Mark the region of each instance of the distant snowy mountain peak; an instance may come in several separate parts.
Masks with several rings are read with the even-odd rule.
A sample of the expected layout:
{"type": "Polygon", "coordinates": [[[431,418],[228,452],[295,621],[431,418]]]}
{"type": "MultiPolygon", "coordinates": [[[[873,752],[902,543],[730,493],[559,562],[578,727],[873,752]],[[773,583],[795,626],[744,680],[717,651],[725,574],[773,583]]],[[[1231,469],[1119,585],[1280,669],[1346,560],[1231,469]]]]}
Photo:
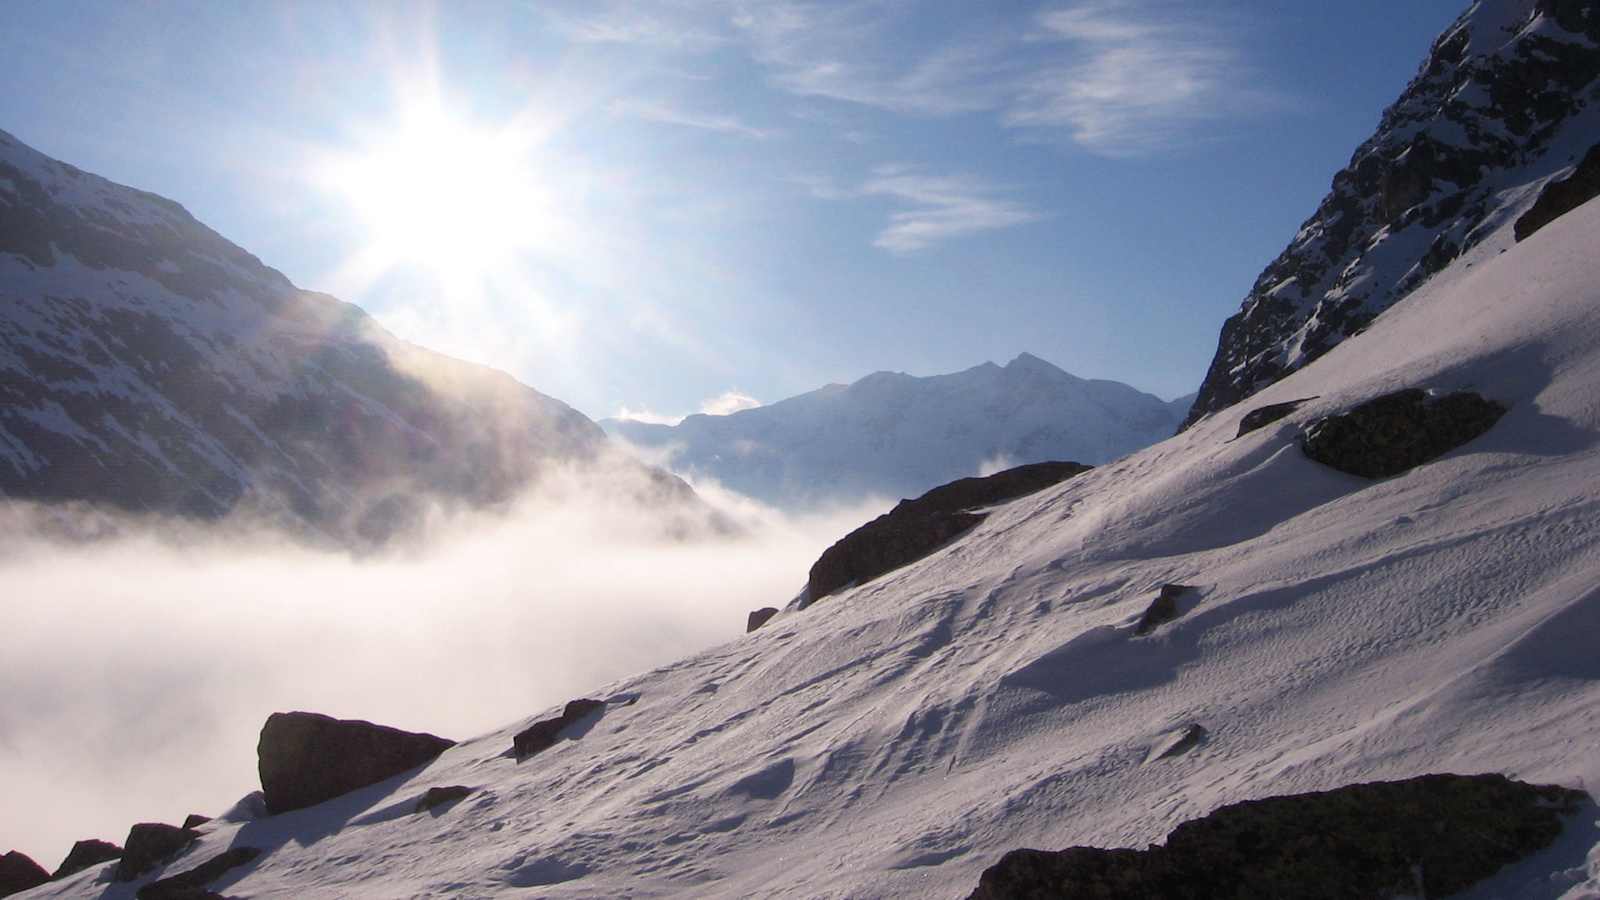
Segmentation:
{"type": "MultiPolygon", "coordinates": [[[[604,433],[584,415],[499,373],[400,341],[355,306],[297,287],[163,197],[119,185],[49,158],[0,131],[0,496],[48,502],[83,501],[134,512],[213,518],[239,509],[340,541],[379,542],[436,502],[477,507],[505,502],[554,464],[593,463],[609,453],[604,433]]],[[[690,497],[678,480],[630,462],[624,467],[642,498],[690,497]]]]}
{"type": "Polygon", "coordinates": [[[1356,150],[1348,166],[1334,176],[1331,191],[1278,258],[1264,270],[1244,300],[1241,311],[1224,323],[1217,352],[1185,424],[1231,405],[1300,368],[1355,334],[1452,260],[1531,206],[1543,185],[1568,173],[1600,138],[1600,6],[1583,0],[1485,0],[1475,3],[1438,37],[1414,79],[1381,119],[1377,132],[1356,150]]]}
{"type": "Polygon", "coordinates": [[[1098,465],[1170,436],[1182,416],[1163,401],[1118,382],[1081,379],[1032,354],[1022,353],[1002,367],[990,361],[958,373],[926,377],[882,370],[848,385],[832,385],[772,404],[723,416],[691,415],[676,427],[607,419],[600,424],[615,436],[668,458],[670,467],[692,480],[709,478],[741,493],[787,508],[816,508],[873,496],[889,499],[912,497],[953,479],[1026,463],[1061,459],[1098,465]]]}

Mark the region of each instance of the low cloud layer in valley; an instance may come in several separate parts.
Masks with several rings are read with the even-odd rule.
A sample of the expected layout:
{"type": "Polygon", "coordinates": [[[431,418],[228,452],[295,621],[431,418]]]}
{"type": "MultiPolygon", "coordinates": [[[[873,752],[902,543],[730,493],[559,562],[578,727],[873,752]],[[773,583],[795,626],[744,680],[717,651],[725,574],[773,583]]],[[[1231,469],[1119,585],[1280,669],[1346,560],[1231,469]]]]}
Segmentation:
{"type": "Polygon", "coordinates": [[[47,529],[38,511],[12,506],[0,520],[0,580],[9,599],[7,628],[0,630],[0,794],[6,797],[0,845],[21,849],[52,869],[76,838],[120,840],[136,821],[179,821],[191,811],[215,816],[256,787],[255,743],[262,721],[275,710],[308,709],[462,739],[536,713],[615,680],[741,635],[748,610],[787,602],[804,583],[808,566],[829,543],[889,505],[881,501],[806,519],[788,518],[709,485],[696,486],[720,513],[743,526],[735,536],[712,528],[685,538],[680,522],[667,523],[568,479],[555,479],[504,515],[449,516],[424,543],[365,558],[315,549],[233,523],[210,529],[117,526],[122,536],[80,542],[38,536],[61,531],[59,510],[47,529]]]}

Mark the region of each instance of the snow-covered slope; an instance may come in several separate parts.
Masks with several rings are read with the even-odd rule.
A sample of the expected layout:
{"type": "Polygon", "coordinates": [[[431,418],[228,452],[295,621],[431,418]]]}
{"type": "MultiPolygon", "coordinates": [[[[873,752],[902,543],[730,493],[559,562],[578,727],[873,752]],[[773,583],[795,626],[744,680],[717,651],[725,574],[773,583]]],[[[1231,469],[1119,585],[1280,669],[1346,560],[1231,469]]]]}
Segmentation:
{"type": "MultiPolygon", "coordinates": [[[[423,770],[296,813],[251,820],[245,803],[166,873],[187,868],[234,844],[266,851],[216,887],[247,896],[838,897],[963,897],[1002,852],[1020,846],[1143,846],[1179,823],[1230,801],[1431,772],[1495,772],[1593,790],[1600,778],[1600,434],[1600,200],[1513,246],[1509,227],[1496,230],[1365,332],[1260,394],[1258,404],[1317,397],[1288,418],[1235,439],[1246,404],[1210,417],[1177,437],[1003,507],[961,540],[913,565],[775,619],[752,635],[590,694],[613,701],[597,720],[523,763],[505,756],[515,732],[551,709],[456,746],[423,770]],[[1308,420],[1396,388],[1473,389],[1510,407],[1484,437],[1402,476],[1373,483],[1308,461],[1295,439],[1308,420]],[[1143,638],[1132,627],[1163,583],[1196,585],[1198,606],[1143,638]],[[456,784],[475,788],[461,803],[429,814],[410,812],[427,787],[456,784]],[[1186,725],[1199,722],[1210,736],[1187,754],[1153,759],[1186,725]]],[[[1591,898],[1600,894],[1600,826],[1591,809],[1559,845],[1468,896],[1591,898]]],[[[133,886],[105,886],[96,868],[30,896],[132,896],[133,886]]]]}
{"type": "Polygon", "coordinates": [[[1374,135],[1356,149],[1348,166],[1334,176],[1331,190],[1279,257],[1262,272],[1237,313],[1224,324],[1216,353],[1187,421],[1218,411],[1266,387],[1356,333],[1453,258],[1531,206],[1545,184],[1568,173],[1600,138],[1600,5],[1566,0],[1486,0],[1474,4],[1438,37],[1414,79],[1384,115],[1374,135]]]}
{"type": "MultiPolygon", "coordinates": [[[[607,451],[603,432],[580,413],[499,373],[400,342],[355,306],[295,287],[285,277],[207,228],[170,200],[108,181],[47,157],[0,131],[0,496],[47,501],[80,500],[136,511],[213,517],[240,508],[344,538],[379,539],[417,513],[418,501],[446,500],[478,506],[505,501],[553,462],[592,461],[607,451]]],[[[689,489],[663,473],[638,472],[644,492],[683,498],[689,489]]]]}
{"type": "Polygon", "coordinates": [[[1100,464],[1172,435],[1183,414],[1157,398],[1115,381],[1080,379],[1026,352],[1002,367],[990,362],[958,373],[927,377],[880,371],[849,385],[832,385],[776,403],[723,416],[692,415],[676,426],[603,419],[600,425],[631,444],[665,454],[669,467],[691,480],[710,479],[743,494],[786,508],[807,508],[857,501],[863,496],[914,497],[935,486],[989,469],[1054,459],[1100,464]]]}

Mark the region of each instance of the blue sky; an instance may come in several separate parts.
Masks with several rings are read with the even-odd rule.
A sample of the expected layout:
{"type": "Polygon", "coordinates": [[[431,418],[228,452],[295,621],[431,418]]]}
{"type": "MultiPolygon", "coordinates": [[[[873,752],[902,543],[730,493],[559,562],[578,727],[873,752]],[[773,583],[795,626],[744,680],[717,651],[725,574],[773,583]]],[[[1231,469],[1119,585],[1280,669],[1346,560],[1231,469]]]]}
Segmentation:
{"type": "Polygon", "coordinates": [[[300,284],[360,304],[404,338],[499,367],[598,418],[623,409],[670,415],[737,405],[736,395],[770,401],[882,369],[933,375],[1031,351],[1080,376],[1117,379],[1168,398],[1197,388],[1220,329],[1262,267],[1283,248],[1462,2],[994,2],[662,0],[654,3],[110,3],[9,0],[0,41],[0,127],[53,157],[169,197],[300,284]]]}

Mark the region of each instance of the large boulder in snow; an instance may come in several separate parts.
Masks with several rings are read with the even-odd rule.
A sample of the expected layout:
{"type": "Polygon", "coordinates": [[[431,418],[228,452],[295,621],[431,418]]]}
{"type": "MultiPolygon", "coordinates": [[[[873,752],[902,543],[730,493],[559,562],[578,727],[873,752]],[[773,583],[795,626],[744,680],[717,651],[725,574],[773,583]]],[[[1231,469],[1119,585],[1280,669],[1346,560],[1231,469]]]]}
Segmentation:
{"type": "Polygon", "coordinates": [[[0,856],[0,898],[27,890],[49,881],[50,874],[28,856],[18,851],[12,850],[0,856]]]}
{"type": "Polygon", "coordinates": [[[1483,434],[1505,413],[1505,406],[1470,392],[1459,392],[1436,398],[1418,389],[1407,389],[1372,399],[1343,413],[1321,419],[1308,426],[1301,444],[1306,456],[1344,472],[1370,478],[1392,477],[1433,459],[1483,434]]]}
{"type": "Polygon", "coordinates": [[[1016,850],[983,872],[973,900],[1031,897],[1163,898],[1328,898],[1412,896],[1441,897],[1462,890],[1506,865],[1550,845],[1562,831],[1563,816],[1577,811],[1587,794],[1561,787],[1528,785],[1497,774],[1466,776],[1445,774],[1388,782],[1353,785],[1325,792],[1268,798],[1229,805],[1173,829],[1163,845],[1140,850],[1076,847],[1061,851],[1016,850]]]}
{"type": "Polygon", "coordinates": [[[158,864],[174,856],[197,840],[201,836],[196,831],[162,823],[140,823],[132,826],[125,841],[124,850],[116,869],[116,879],[122,881],[135,879],[158,864]]]}
{"type": "Polygon", "coordinates": [[[850,585],[862,583],[922,558],[979,524],[986,516],[974,510],[1012,500],[1064,481],[1092,468],[1075,462],[1046,462],[1021,466],[985,477],[965,478],[937,487],[913,500],[903,500],[892,510],[855,530],[826,550],[809,571],[807,596],[810,603],[850,585]]]}
{"type": "Polygon", "coordinates": [[[231,869],[252,862],[263,852],[259,849],[245,846],[234,846],[191,869],[176,875],[152,882],[140,888],[136,894],[137,900],[221,900],[225,896],[209,890],[207,886],[231,869]]]}
{"type": "Polygon", "coordinates": [[[1514,236],[1517,241],[1524,240],[1553,220],[1600,195],[1600,143],[1592,146],[1571,174],[1565,178],[1548,184],[1530,209],[1518,218],[1514,226],[1514,236]]]}
{"type": "Polygon", "coordinates": [[[95,839],[77,840],[66,857],[51,876],[52,879],[61,879],[95,865],[121,858],[124,849],[108,841],[95,839]]]}
{"type": "Polygon", "coordinates": [[[562,731],[592,713],[605,707],[605,701],[582,698],[568,702],[560,716],[536,722],[513,737],[513,754],[518,761],[541,752],[554,745],[562,731]]]}
{"type": "Polygon", "coordinates": [[[409,732],[360,720],[339,720],[323,715],[306,712],[273,713],[263,726],[258,745],[258,767],[267,810],[271,815],[311,806],[428,763],[455,742],[430,734],[409,732]]]}

